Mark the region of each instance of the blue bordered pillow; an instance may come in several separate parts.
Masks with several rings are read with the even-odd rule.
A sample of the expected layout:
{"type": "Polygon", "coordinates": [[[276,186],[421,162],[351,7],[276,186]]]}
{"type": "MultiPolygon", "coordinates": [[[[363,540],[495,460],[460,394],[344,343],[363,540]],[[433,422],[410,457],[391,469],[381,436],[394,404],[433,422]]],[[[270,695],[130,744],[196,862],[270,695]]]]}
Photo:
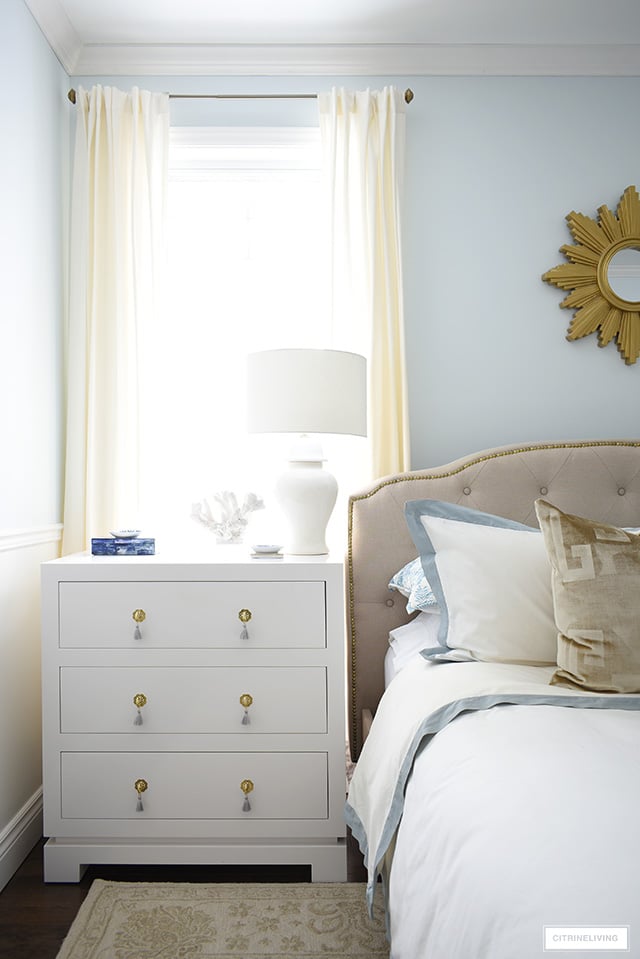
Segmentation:
{"type": "Polygon", "coordinates": [[[405,513],[410,532],[418,550],[425,577],[433,592],[442,615],[438,640],[445,651],[437,647],[422,653],[425,658],[515,663],[533,665],[554,665],[557,657],[557,636],[551,587],[551,567],[540,530],[500,517],[446,502],[431,500],[417,500],[406,503],[405,513]]]}

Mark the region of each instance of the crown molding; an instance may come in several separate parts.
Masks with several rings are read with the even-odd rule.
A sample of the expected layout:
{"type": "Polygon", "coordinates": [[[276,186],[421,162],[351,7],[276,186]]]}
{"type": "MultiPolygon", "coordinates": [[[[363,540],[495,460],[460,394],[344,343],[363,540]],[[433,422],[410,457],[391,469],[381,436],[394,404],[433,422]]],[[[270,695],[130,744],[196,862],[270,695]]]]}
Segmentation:
{"type": "Polygon", "coordinates": [[[640,76],[640,44],[611,45],[417,44],[276,45],[272,44],[235,45],[223,44],[125,44],[86,44],[80,48],[70,76],[142,76],[146,75],[227,76],[418,76],[471,76],[484,75],[507,76],[640,76]]]}
{"type": "Polygon", "coordinates": [[[24,0],[27,6],[54,53],[69,76],[73,75],[75,66],[83,46],[80,38],[68,17],[64,8],[58,0],[24,0]]]}
{"type": "Polygon", "coordinates": [[[526,44],[211,44],[115,44],[82,43],[59,0],[24,0],[68,76],[288,76],[479,76],[640,76],[640,44],[550,45],[526,44]]]}

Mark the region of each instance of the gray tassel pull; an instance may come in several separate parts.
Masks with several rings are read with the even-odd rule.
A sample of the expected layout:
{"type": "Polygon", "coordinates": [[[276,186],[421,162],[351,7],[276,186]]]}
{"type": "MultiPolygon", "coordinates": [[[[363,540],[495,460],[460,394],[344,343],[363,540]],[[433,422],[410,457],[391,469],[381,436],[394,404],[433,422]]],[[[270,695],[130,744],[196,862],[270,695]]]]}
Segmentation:
{"type": "Polygon", "coordinates": [[[146,614],[145,610],[141,609],[137,609],[133,611],[132,616],[133,619],[136,624],[134,632],[134,640],[139,642],[142,638],[142,634],[140,628],[140,624],[144,622],[146,618],[146,614]]]}
{"type": "Polygon", "coordinates": [[[245,693],[240,696],[239,701],[244,710],[244,713],[241,722],[242,725],[246,726],[251,723],[250,717],[248,711],[253,702],[253,698],[249,693],[245,693]]]}
{"type": "Polygon", "coordinates": [[[148,787],[148,783],[143,779],[139,779],[134,783],[134,787],[137,793],[136,812],[143,812],[144,808],[142,798],[142,794],[146,791],[148,787]]]}
{"type": "Polygon", "coordinates": [[[248,624],[252,617],[252,614],[250,610],[244,608],[239,611],[238,616],[239,619],[243,625],[240,635],[241,640],[244,641],[248,640],[249,638],[248,624]]]}
{"type": "Polygon", "coordinates": [[[249,800],[249,793],[253,791],[254,785],[251,780],[243,780],[240,785],[240,787],[244,795],[244,799],[242,807],[242,812],[247,812],[251,811],[251,804],[249,800]]]}
{"type": "Polygon", "coordinates": [[[145,694],[141,693],[136,693],[133,698],[133,703],[137,710],[137,713],[134,719],[133,724],[136,726],[143,726],[143,720],[141,710],[147,703],[147,698],[145,694]]]}

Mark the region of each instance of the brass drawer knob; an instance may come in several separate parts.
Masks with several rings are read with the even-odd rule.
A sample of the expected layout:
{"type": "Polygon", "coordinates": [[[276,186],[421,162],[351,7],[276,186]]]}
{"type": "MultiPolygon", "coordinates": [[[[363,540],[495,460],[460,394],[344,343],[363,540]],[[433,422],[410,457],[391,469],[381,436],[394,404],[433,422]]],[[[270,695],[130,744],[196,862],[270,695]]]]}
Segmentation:
{"type": "Polygon", "coordinates": [[[133,702],[137,710],[136,716],[134,719],[134,725],[139,726],[143,725],[143,720],[141,710],[147,703],[147,698],[144,693],[139,693],[133,696],[133,702]]]}
{"type": "Polygon", "coordinates": [[[247,625],[252,618],[252,614],[250,610],[243,608],[238,613],[238,617],[241,622],[243,626],[240,636],[241,640],[249,640],[249,634],[247,625]]]}
{"type": "Polygon", "coordinates": [[[134,787],[137,793],[136,811],[141,813],[144,809],[142,799],[142,795],[148,788],[148,784],[146,780],[142,779],[137,779],[134,784],[134,787]]]}
{"type": "Polygon", "coordinates": [[[250,725],[250,719],[248,711],[253,702],[253,698],[250,694],[246,693],[240,696],[239,701],[244,710],[242,721],[242,725],[250,725]]]}
{"type": "Polygon", "coordinates": [[[134,640],[139,641],[142,637],[140,628],[140,624],[146,619],[146,612],[142,609],[137,609],[132,612],[132,617],[136,625],[134,632],[134,640]]]}
{"type": "Polygon", "coordinates": [[[240,787],[244,795],[244,799],[242,807],[242,812],[247,812],[251,810],[251,805],[248,797],[254,788],[254,783],[250,779],[246,779],[241,782],[240,787]]]}

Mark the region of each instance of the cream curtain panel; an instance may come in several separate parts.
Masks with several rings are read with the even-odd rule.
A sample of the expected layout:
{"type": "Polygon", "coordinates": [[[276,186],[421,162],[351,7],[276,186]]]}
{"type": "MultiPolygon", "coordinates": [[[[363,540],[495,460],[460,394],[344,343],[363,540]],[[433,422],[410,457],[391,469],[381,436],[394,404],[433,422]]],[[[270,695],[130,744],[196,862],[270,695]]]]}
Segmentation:
{"type": "Polygon", "coordinates": [[[387,86],[381,91],[350,92],[335,88],[319,97],[320,126],[325,170],[329,182],[332,250],[331,287],[333,346],[364,353],[369,359],[369,430],[372,452],[372,471],[374,478],[410,468],[408,407],[405,360],[401,248],[401,211],[405,134],[405,103],[401,91],[387,86]]]}
{"type": "Polygon", "coordinates": [[[139,343],[144,326],[151,321],[164,265],[164,233],[169,135],[169,96],[133,89],[129,92],[98,86],[88,91],[78,88],[76,107],[77,112],[71,207],[69,296],[66,347],[66,468],[65,472],[63,554],[89,548],[91,536],[107,535],[111,529],[131,527],[137,523],[140,467],[139,425],[141,397],[139,343]]]}

